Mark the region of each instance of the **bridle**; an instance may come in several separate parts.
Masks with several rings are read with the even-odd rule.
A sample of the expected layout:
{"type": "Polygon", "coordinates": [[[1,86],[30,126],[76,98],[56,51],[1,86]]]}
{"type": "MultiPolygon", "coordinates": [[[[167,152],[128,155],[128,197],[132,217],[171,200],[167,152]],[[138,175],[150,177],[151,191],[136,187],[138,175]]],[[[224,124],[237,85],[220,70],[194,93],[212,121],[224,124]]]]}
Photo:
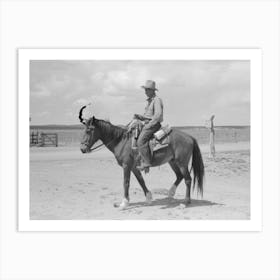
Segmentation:
{"type": "MultiPolygon", "coordinates": [[[[89,147],[86,143],[85,145],[89,148],[89,151],[89,152],[93,152],[95,150],[105,145],[106,144],[102,143],[101,144],[93,148],[90,148],[89,147]]],[[[100,150],[102,149],[98,149],[100,150]]],[[[98,150],[97,150],[97,151],[98,151],[98,150]]]]}
{"type": "MultiPolygon", "coordinates": [[[[89,146],[86,142],[84,145],[88,148],[89,152],[91,152],[105,145],[104,143],[102,143],[93,148],[89,148],[89,146]]],[[[110,142],[106,143],[106,145],[109,145],[115,141],[115,139],[111,140],[110,142]]],[[[87,128],[91,131],[94,129],[91,128],[87,128]]],[[[127,126],[131,123],[130,121],[127,126]]],[[[96,151],[102,150],[100,149],[96,151]]]]}
{"type": "MultiPolygon", "coordinates": [[[[88,149],[89,152],[98,151],[97,149],[105,145],[104,143],[102,143],[92,148],[91,149],[87,143],[83,143],[88,149]]],[[[83,106],[80,110],[79,115],[79,119],[81,123],[87,126],[86,121],[82,116],[83,111],[86,107],[87,106],[83,106]]],[[[92,134],[93,128],[94,127],[87,127],[87,131],[88,129],[92,134]]],[[[115,141],[115,139],[111,140],[110,142],[106,143],[106,145],[109,145],[115,141]]],[[[130,121],[127,126],[131,123],[130,121]]],[[[99,150],[101,150],[100,148],[99,150]]]]}
{"type": "MultiPolygon", "coordinates": [[[[82,113],[83,115],[83,110],[85,109],[87,105],[85,105],[80,109],[79,114],[79,119],[81,123],[87,126],[86,120],[86,119],[83,118],[82,113]]],[[[93,148],[89,147],[90,146],[86,143],[82,143],[88,148],[89,152],[91,152],[103,146],[105,144],[103,143],[93,148]]],[[[87,130],[90,130],[92,133],[93,129],[94,128],[89,128],[87,127],[87,130]]],[[[90,104],[91,103],[87,104],[90,105],[90,104]]]]}
{"type": "MultiPolygon", "coordinates": [[[[102,143],[93,148],[89,147],[90,146],[86,143],[83,144],[87,147],[89,152],[91,152],[105,145],[106,144],[102,143]]],[[[93,129],[94,128],[87,128],[88,131],[89,129],[92,134],[93,129]]]]}

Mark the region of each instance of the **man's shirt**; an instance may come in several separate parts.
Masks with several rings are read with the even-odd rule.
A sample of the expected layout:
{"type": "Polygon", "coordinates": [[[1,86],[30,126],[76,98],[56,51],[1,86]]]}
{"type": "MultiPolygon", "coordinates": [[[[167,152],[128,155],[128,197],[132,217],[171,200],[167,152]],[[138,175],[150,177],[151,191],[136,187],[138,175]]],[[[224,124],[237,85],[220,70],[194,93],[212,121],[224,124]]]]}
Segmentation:
{"type": "Polygon", "coordinates": [[[152,120],[150,122],[149,120],[148,126],[150,126],[154,125],[159,122],[160,124],[163,120],[163,105],[162,101],[158,96],[154,96],[154,97],[147,99],[147,104],[145,108],[145,111],[144,116],[152,120]]]}

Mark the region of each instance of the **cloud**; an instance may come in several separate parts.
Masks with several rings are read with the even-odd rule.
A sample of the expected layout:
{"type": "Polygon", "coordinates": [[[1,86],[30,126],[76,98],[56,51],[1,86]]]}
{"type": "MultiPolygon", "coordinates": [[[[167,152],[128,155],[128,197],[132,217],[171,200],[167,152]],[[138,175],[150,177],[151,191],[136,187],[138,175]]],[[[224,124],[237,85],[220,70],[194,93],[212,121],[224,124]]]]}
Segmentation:
{"type": "Polygon", "coordinates": [[[116,123],[127,123],[129,118],[135,113],[143,113],[146,99],[144,91],[141,87],[147,79],[155,80],[159,90],[158,95],[164,100],[165,120],[174,124],[200,124],[204,117],[216,112],[221,112],[220,120],[229,119],[233,122],[237,121],[236,113],[239,109],[242,114],[242,121],[249,120],[250,94],[250,65],[248,61],[33,61],[30,65],[31,112],[51,110],[51,118],[56,118],[57,122],[65,120],[65,112],[77,112],[82,105],[92,103],[87,109],[89,115],[93,114],[101,118],[109,118],[116,123]],[[44,98],[44,103],[39,99],[44,98]],[[234,107],[235,111],[230,110],[234,107]]]}
{"type": "Polygon", "coordinates": [[[43,119],[47,120],[51,115],[49,111],[44,111],[40,112],[35,112],[30,115],[32,123],[35,120],[39,119],[43,119]]]}
{"type": "Polygon", "coordinates": [[[43,85],[39,85],[35,87],[34,86],[33,90],[30,91],[30,95],[33,97],[47,97],[51,96],[51,92],[44,86],[43,85]]]}
{"type": "Polygon", "coordinates": [[[76,100],[73,102],[74,107],[75,106],[79,105],[77,106],[83,106],[88,104],[89,102],[89,100],[88,99],[80,98],[76,100]]]}
{"type": "Polygon", "coordinates": [[[37,114],[37,115],[41,117],[45,117],[50,116],[50,112],[46,111],[42,112],[41,112],[37,114]]]}
{"type": "Polygon", "coordinates": [[[98,73],[94,73],[93,76],[92,74],[90,78],[93,83],[99,82],[99,81],[103,80],[103,79],[105,75],[103,72],[96,72],[98,73]]]}

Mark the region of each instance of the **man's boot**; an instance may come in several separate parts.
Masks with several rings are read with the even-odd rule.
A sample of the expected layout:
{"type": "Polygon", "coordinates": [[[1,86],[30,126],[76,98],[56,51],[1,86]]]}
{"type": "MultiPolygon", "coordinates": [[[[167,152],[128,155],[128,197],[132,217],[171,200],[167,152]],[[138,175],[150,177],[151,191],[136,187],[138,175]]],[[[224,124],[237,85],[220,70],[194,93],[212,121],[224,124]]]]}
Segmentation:
{"type": "Polygon", "coordinates": [[[139,152],[141,156],[141,165],[136,167],[138,168],[137,169],[141,170],[141,171],[145,170],[145,172],[147,172],[149,168],[150,166],[151,168],[151,156],[149,146],[147,142],[146,144],[141,147],[139,147],[139,152]]]}

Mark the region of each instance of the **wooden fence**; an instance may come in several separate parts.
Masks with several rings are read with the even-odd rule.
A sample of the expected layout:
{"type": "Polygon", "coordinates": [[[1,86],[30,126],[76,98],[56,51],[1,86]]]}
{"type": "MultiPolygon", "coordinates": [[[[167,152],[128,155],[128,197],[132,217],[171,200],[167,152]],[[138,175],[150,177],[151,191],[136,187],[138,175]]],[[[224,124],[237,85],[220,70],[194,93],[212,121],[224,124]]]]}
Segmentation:
{"type": "Polygon", "coordinates": [[[58,134],[56,133],[48,133],[36,132],[32,131],[30,134],[30,146],[36,146],[40,147],[49,146],[53,146],[57,147],[58,145],[58,134]]]}

